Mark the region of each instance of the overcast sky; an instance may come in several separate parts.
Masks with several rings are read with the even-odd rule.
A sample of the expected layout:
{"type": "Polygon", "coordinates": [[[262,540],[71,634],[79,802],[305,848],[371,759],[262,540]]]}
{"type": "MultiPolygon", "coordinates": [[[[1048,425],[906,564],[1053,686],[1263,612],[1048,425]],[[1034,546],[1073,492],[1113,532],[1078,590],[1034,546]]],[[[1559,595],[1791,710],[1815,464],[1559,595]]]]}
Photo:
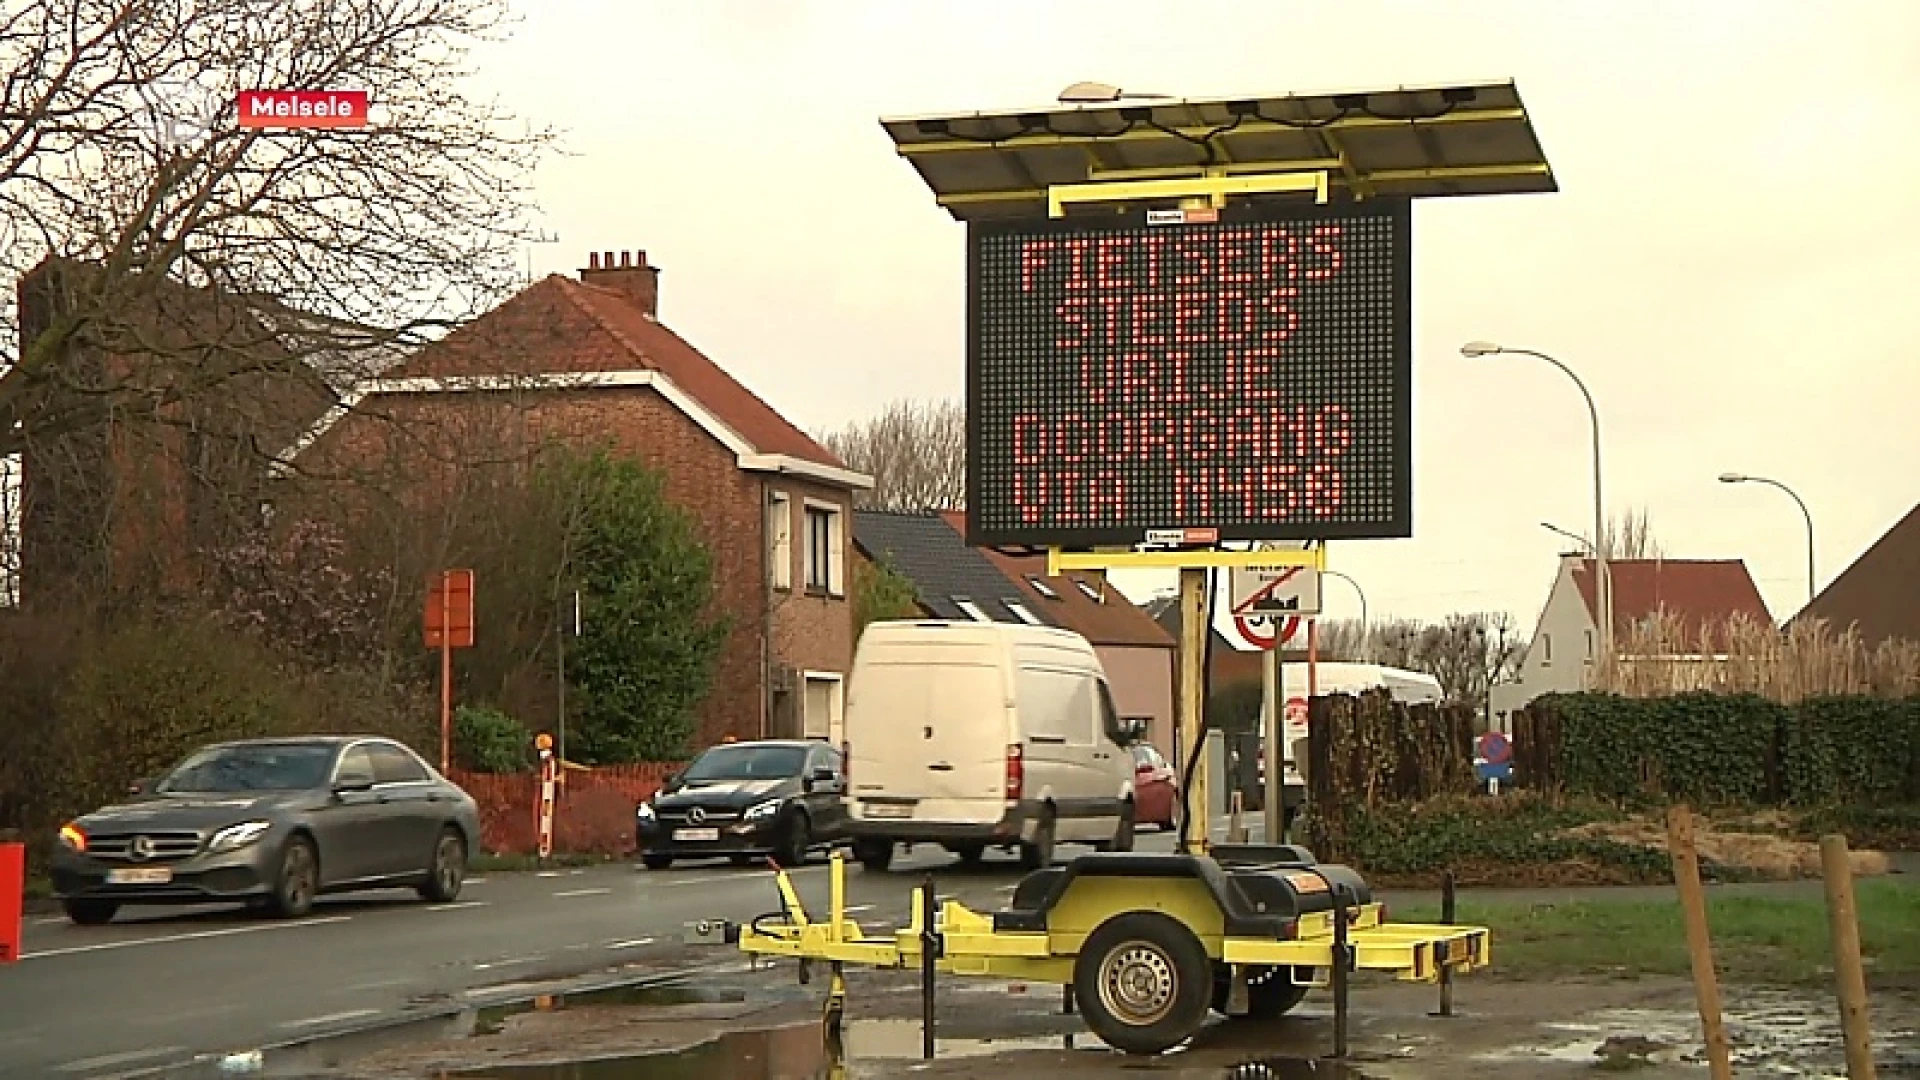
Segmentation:
{"type": "MultiPolygon", "coordinates": [[[[1563,190],[1556,194],[1421,202],[1415,211],[1415,537],[1334,544],[1330,563],[1364,583],[1373,617],[1509,609],[1531,628],[1563,545],[1540,521],[1585,533],[1591,516],[1589,437],[1580,397],[1561,373],[1529,358],[1461,359],[1460,343],[1483,338],[1555,354],[1583,375],[1601,410],[1608,508],[1645,507],[1670,557],[1746,558],[1777,617],[1804,603],[1805,532],[1792,502],[1777,490],[1715,483],[1723,470],[1768,475],[1794,486],[1813,508],[1823,585],[1920,499],[1920,303],[1920,193],[1913,126],[1920,113],[1920,4],[1904,0],[1799,2],[1239,2],[823,0],[554,0],[529,5],[511,40],[483,53],[485,87],[518,112],[566,128],[569,156],[541,172],[542,226],[561,240],[530,249],[536,273],[577,271],[589,250],[644,249],[662,270],[662,318],[798,424],[813,431],[862,417],[895,398],[962,394],[963,236],[877,125],[879,116],[1043,105],[1083,78],[1182,96],[1253,95],[1515,78],[1563,190]]],[[[1329,615],[1355,615],[1353,591],[1332,582],[1329,615]]]]}

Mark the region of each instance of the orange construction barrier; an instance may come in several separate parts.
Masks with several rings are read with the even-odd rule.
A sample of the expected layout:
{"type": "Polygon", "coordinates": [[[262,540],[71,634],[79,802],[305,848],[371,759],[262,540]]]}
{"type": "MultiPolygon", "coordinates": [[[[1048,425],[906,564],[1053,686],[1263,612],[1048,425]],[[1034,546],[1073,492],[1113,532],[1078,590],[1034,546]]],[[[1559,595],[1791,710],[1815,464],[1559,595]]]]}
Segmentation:
{"type": "Polygon", "coordinates": [[[25,846],[20,843],[0,843],[0,964],[16,962],[20,957],[22,945],[25,876],[25,846]]]}

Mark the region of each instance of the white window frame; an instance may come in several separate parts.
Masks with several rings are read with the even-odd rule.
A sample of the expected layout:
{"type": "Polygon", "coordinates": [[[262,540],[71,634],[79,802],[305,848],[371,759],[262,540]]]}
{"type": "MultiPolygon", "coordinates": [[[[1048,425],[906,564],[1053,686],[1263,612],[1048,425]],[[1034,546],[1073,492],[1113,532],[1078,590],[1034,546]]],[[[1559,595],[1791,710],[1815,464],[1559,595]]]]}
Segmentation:
{"type": "Polygon", "coordinates": [[[827,539],[825,595],[842,598],[845,594],[844,572],[845,550],[845,514],[841,505],[827,501],[808,498],[803,500],[805,529],[803,543],[805,564],[804,581],[807,591],[817,593],[823,591],[813,576],[815,568],[813,514],[825,515],[827,523],[827,539]]]}
{"type": "Polygon", "coordinates": [[[974,621],[984,623],[990,623],[994,621],[989,615],[972,600],[968,598],[955,596],[950,598],[961,611],[974,621]]]}
{"type": "Polygon", "coordinates": [[[768,501],[766,527],[770,565],[770,583],[772,588],[783,591],[791,590],[793,583],[794,554],[792,540],[792,527],[793,519],[790,496],[783,492],[772,492],[768,501]]]}
{"type": "Polygon", "coordinates": [[[1002,600],[1003,605],[1022,622],[1028,625],[1039,626],[1044,624],[1022,601],[1016,599],[1002,600]]]}

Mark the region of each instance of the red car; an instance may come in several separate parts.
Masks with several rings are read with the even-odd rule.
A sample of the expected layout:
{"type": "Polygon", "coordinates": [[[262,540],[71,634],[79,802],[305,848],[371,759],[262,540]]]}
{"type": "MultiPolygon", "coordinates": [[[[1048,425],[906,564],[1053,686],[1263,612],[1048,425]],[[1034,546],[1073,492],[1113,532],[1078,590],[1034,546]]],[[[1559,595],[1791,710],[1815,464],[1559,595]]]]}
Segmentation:
{"type": "Polygon", "coordinates": [[[1137,742],[1131,749],[1136,763],[1135,788],[1136,825],[1156,825],[1163,829],[1173,829],[1178,805],[1178,779],[1174,769],[1152,745],[1137,742]]]}

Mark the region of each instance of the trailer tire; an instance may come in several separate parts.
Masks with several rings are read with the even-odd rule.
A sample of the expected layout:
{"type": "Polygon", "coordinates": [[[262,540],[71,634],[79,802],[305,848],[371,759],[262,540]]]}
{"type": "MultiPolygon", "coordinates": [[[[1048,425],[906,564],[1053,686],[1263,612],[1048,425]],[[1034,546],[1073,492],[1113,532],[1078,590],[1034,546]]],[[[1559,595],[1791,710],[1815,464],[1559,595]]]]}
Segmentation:
{"type": "Polygon", "coordinates": [[[885,873],[890,867],[895,845],[891,839],[879,838],[864,838],[853,841],[853,854],[867,872],[885,873]]]}
{"type": "Polygon", "coordinates": [[[1175,1047],[1194,1035],[1205,1021],[1212,995],[1213,973],[1204,945],[1184,924],[1159,912],[1137,911],[1116,916],[1101,924],[1085,941],[1077,956],[1074,973],[1075,997],[1090,1029],[1109,1045],[1128,1054],[1153,1055],[1175,1047]]]}

